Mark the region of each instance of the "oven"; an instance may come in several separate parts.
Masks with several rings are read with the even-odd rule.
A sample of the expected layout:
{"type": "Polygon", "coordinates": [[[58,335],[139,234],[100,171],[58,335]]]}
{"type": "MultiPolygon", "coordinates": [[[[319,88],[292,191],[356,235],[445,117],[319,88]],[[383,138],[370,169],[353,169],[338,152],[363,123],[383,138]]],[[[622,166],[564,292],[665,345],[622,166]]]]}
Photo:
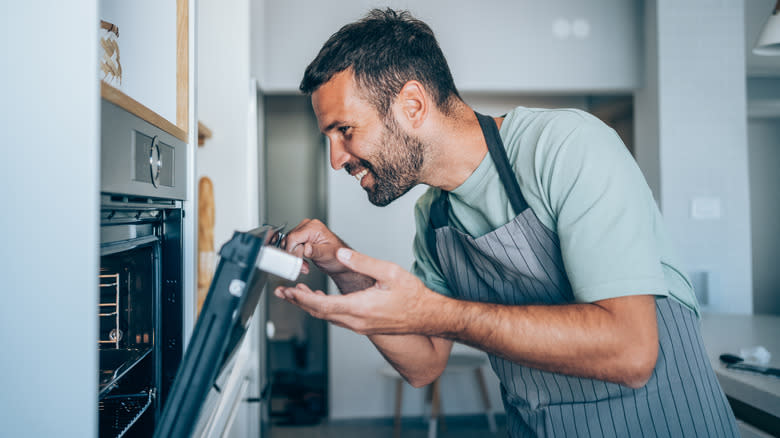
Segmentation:
{"type": "Polygon", "coordinates": [[[182,287],[183,253],[182,247],[183,201],[186,195],[186,144],[145,121],[103,99],[101,104],[101,172],[99,299],[96,307],[99,329],[96,345],[99,354],[98,391],[99,436],[104,437],[135,436],[151,436],[182,357],[183,325],[183,292],[182,287]]]}

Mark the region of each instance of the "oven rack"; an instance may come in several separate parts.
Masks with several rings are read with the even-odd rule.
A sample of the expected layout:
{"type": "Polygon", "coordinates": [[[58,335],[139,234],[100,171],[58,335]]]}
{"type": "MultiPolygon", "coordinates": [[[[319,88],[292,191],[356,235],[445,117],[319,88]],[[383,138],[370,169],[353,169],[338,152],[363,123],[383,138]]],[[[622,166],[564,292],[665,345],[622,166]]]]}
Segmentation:
{"type": "Polygon", "coordinates": [[[99,401],[99,411],[111,413],[108,417],[103,417],[104,423],[101,424],[101,437],[107,433],[118,438],[124,436],[127,432],[149,408],[152,404],[156,395],[155,388],[151,388],[135,394],[111,395],[99,401]]]}
{"type": "Polygon", "coordinates": [[[127,373],[148,356],[152,353],[152,347],[144,349],[122,349],[118,350],[114,349],[99,350],[100,369],[99,384],[99,399],[102,400],[116,387],[119,382],[127,373]]]}
{"type": "Polygon", "coordinates": [[[109,339],[99,339],[98,344],[113,344],[114,348],[119,348],[121,339],[120,320],[120,273],[112,274],[100,274],[99,278],[101,294],[101,301],[104,289],[113,296],[113,302],[100,302],[99,307],[98,316],[102,318],[112,318],[114,329],[110,331],[109,339]]]}

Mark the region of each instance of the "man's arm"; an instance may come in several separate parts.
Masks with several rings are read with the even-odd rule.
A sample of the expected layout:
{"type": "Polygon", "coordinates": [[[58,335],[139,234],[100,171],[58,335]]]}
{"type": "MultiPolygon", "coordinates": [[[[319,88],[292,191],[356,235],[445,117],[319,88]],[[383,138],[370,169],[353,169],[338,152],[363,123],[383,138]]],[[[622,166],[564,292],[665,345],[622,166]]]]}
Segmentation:
{"type": "Polygon", "coordinates": [[[642,387],[650,377],[656,364],[658,349],[658,337],[654,297],[649,295],[636,295],[580,304],[512,306],[460,301],[448,299],[441,300],[439,316],[424,319],[429,322],[420,330],[425,333],[438,333],[523,365],[552,372],[609,381],[634,388],[642,387]]]}
{"type": "Polygon", "coordinates": [[[368,334],[355,329],[355,324],[359,324],[358,319],[342,313],[341,306],[333,299],[351,296],[329,296],[321,291],[313,291],[304,284],[299,284],[294,287],[279,287],[274,292],[276,296],[296,305],[316,318],[327,320],[339,326],[367,335],[369,339],[388,362],[414,387],[422,387],[432,382],[440,376],[446,366],[452,346],[452,341],[439,337],[416,334],[368,334]]]}
{"type": "MultiPolygon", "coordinates": [[[[416,334],[392,335],[377,334],[368,336],[371,341],[383,356],[412,386],[419,387],[427,385],[438,377],[446,367],[453,341],[442,338],[416,334]]],[[[348,248],[348,245],[331,232],[319,220],[304,220],[286,236],[284,246],[288,251],[300,257],[308,258],[333,279],[341,292],[345,294],[369,288],[375,284],[375,280],[367,275],[352,270],[346,267],[336,259],[335,252],[340,248],[348,248]]],[[[312,310],[292,298],[288,298],[278,290],[275,294],[280,298],[287,299],[313,315],[312,310]]],[[[301,284],[297,287],[305,293],[326,296],[323,292],[313,292],[305,285],[301,284]]],[[[303,272],[308,272],[308,264],[304,264],[303,272]]]]}
{"type": "MultiPolygon", "coordinates": [[[[414,334],[398,335],[389,335],[378,334],[367,336],[380,353],[404,378],[411,385],[418,388],[427,385],[440,376],[446,366],[452,347],[452,340],[438,337],[414,334]]],[[[352,271],[331,277],[344,295],[371,287],[375,284],[375,280],[365,275],[352,271]]]]}
{"type": "MultiPolygon", "coordinates": [[[[614,382],[635,388],[643,386],[652,374],[658,354],[658,340],[654,296],[644,295],[620,297],[587,304],[514,306],[462,301],[448,298],[427,289],[418,279],[395,264],[375,259],[350,250],[341,250],[338,258],[351,269],[377,279],[376,284],[365,290],[342,296],[327,296],[319,292],[312,292],[302,285],[292,288],[282,288],[277,292],[313,315],[362,334],[417,334],[460,341],[517,363],[547,371],[614,382]]],[[[426,380],[423,369],[430,362],[422,361],[423,366],[405,365],[418,363],[407,357],[410,362],[401,362],[401,368],[410,373],[404,375],[411,381],[426,380]]],[[[398,351],[401,357],[409,351],[398,351]]]]}

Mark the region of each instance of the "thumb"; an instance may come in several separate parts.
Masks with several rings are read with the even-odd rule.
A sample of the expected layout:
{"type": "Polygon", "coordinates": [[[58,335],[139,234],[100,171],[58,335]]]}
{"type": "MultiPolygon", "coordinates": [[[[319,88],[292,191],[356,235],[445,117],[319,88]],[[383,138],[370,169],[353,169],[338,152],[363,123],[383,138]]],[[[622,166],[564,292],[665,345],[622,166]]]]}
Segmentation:
{"type": "Polygon", "coordinates": [[[340,248],[337,252],[337,257],[340,262],[354,271],[368,276],[378,281],[383,280],[387,280],[393,271],[395,264],[385,261],[377,259],[347,248],[340,248]]]}

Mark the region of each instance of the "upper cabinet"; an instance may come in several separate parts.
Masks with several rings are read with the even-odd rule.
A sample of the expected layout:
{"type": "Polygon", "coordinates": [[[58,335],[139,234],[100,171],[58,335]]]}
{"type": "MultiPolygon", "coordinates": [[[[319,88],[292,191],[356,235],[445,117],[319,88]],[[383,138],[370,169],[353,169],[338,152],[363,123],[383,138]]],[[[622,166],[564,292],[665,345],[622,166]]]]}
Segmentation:
{"type": "Polygon", "coordinates": [[[135,0],[130,2],[122,0],[99,0],[99,17],[101,21],[99,59],[102,97],[129,111],[184,141],[188,141],[189,71],[189,0],[135,0]]]}
{"type": "MultiPolygon", "coordinates": [[[[643,36],[642,2],[638,0],[597,0],[584,2],[580,0],[496,0],[485,2],[466,0],[432,0],[418,2],[408,1],[389,1],[389,7],[408,10],[431,26],[449,63],[457,86],[463,92],[577,93],[610,92],[629,92],[641,87],[643,36]]],[[[340,0],[328,2],[315,2],[307,0],[266,0],[253,6],[252,69],[265,93],[296,93],[306,66],[314,58],[324,42],[343,25],[358,19],[373,7],[387,7],[388,3],[365,0],[340,0]]]]}

